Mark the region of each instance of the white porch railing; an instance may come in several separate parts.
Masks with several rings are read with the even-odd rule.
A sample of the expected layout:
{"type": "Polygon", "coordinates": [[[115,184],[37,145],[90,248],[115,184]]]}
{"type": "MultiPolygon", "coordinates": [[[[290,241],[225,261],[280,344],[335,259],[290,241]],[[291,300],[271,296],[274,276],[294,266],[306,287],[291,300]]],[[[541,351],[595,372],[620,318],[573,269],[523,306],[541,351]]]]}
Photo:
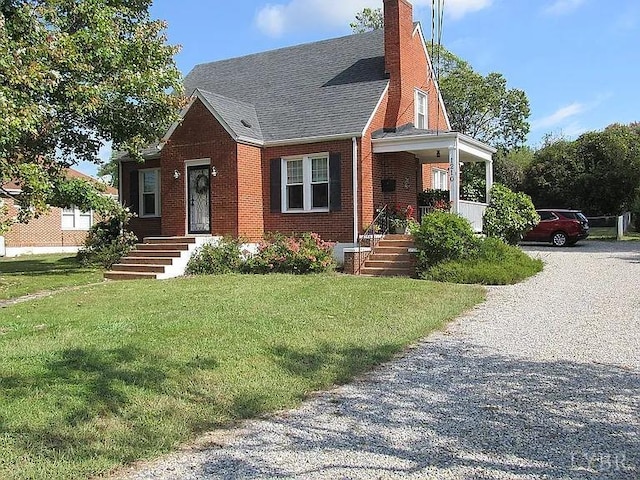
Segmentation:
{"type": "Polygon", "coordinates": [[[483,215],[488,205],[484,203],[475,202],[460,200],[459,203],[459,210],[458,214],[470,222],[475,232],[482,232],[483,226],[483,215]]]}
{"type": "MultiPolygon", "coordinates": [[[[483,222],[483,216],[488,204],[482,203],[459,200],[459,210],[458,214],[470,222],[475,232],[482,232],[483,222]]],[[[421,219],[433,210],[432,207],[424,206],[420,206],[419,218],[421,219]]]]}

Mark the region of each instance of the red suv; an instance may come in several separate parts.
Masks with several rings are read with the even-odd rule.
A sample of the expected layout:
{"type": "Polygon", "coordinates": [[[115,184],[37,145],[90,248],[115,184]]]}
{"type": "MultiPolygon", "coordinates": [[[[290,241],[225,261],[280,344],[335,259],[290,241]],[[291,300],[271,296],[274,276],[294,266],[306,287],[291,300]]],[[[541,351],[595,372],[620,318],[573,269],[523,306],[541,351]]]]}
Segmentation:
{"type": "Polygon", "coordinates": [[[537,226],[527,233],[522,241],[528,241],[551,242],[555,247],[570,246],[576,243],[577,241],[588,237],[589,231],[588,219],[579,210],[553,209],[542,209],[537,211],[541,219],[537,226]]]}

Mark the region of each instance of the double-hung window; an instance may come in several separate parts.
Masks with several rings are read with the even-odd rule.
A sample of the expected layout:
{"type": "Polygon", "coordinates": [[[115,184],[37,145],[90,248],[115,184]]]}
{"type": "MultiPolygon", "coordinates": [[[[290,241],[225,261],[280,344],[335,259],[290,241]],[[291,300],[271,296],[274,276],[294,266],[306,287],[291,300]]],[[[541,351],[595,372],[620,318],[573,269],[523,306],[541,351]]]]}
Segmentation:
{"type": "Polygon", "coordinates": [[[88,211],[84,212],[74,206],[70,208],[64,208],[62,211],[62,215],[61,230],[89,230],[92,224],[92,212],[88,211]]]}
{"type": "Polygon", "coordinates": [[[428,109],[427,94],[420,90],[415,90],[415,127],[419,129],[428,129],[428,109]]]}
{"type": "Polygon", "coordinates": [[[156,217],[160,216],[160,169],[151,169],[149,170],[140,170],[139,175],[140,208],[139,213],[140,217],[156,217]]]}
{"type": "Polygon", "coordinates": [[[432,171],[433,179],[433,183],[432,188],[439,190],[448,190],[448,176],[446,170],[438,169],[433,168],[432,171]]]}
{"type": "Polygon", "coordinates": [[[285,212],[329,211],[329,157],[327,153],[307,156],[283,159],[282,178],[284,187],[282,191],[282,202],[285,212]]]}

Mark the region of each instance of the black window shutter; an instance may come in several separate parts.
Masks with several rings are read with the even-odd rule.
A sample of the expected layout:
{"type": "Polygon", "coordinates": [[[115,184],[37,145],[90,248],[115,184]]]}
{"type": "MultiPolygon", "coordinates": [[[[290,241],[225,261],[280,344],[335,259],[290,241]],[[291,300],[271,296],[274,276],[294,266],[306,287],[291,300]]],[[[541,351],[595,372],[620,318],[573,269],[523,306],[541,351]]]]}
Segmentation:
{"type": "Polygon", "coordinates": [[[331,153],[329,157],[330,192],[330,211],[340,211],[342,207],[341,206],[341,153],[331,153]]]}
{"type": "Polygon", "coordinates": [[[138,174],[140,173],[136,170],[130,172],[129,193],[129,204],[130,210],[134,213],[139,213],[139,179],[138,174]]]}
{"type": "Polygon", "coordinates": [[[281,200],[281,158],[270,159],[270,211],[275,213],[282,211],[281,200]]]}

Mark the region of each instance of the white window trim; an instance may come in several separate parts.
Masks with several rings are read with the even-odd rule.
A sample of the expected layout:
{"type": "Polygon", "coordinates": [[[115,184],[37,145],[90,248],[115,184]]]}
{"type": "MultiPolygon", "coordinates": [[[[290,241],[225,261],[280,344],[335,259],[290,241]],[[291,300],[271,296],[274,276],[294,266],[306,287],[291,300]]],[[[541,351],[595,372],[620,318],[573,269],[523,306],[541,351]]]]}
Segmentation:
{"type": "Polygon", "coordinates": [[[419,106],[419,100],[422,95],[424,98],[424,105],[425,109],[424,114],[424,129],[429,129],[429,115],[428,100],[428,96],[427,92],[416,88],[414,92],[414,126],[417,128],[422,128],[418,126],[419,106]]]}
{"type": "Polygon", "coordinates": [[[89,226],[90,227],[84,228],[77,227],[80,223],[80,216],[84,213],[86,214],[87,212],[82,212],[77,206],[73,206],[67,210],[73,210],[73,217],[74,219],[73,223],[73,227],[65,227],[63,219],[66,216],[70,217],[72,215],[65,215],[65,210],[63,207],[61,210],[61,230],[66,231],[88,231],[93,224],[93,211],[89,210],[88,214],[90,219],[89,226]]]}
{"type": "Polygon", "coordinates": [[[327,183],[329,187],[328,198],[328,203],[330,206],[331,196],[331,184],[329,163],[330,159],[328,152],[321,152],[312,154],[297,156],[282,157],[281,162],[281,213],[326,213],[330,211],[330,207],[316,208],[312,208],[312,159],[324,157],[327,159],[327,183]],[[288,209],[287,194],[287,161],[303,160],[303,209],[288,209]]]}
{"type": "Polygon", "coordinates": [[[433,186],[432,184],[433,189],[442,190],[448,190],[448,188],[442,188],[444,187],[448,187],[448,180],[449,178],[447,170],[436,168],[432,168],[432,178],[433,186]],[[443,176],[440,178],[444,178],[444,184],[439,187],[436,184],[436,175],[441,176],[443,176]]]}
{"type": "Polygon", "coordinates": [[[160,168],[153,168],[151,169],[143,169],[139,170],[138,180],[139,184],[139,218],[157,218],[161,217],[161,204],[160,197],[161,185],[160,168]],[[156,188],[155,195],[155,214],[143,214],[144,210],[144,173],[154,171],[155,171],[157,176],[156,188]]]}

